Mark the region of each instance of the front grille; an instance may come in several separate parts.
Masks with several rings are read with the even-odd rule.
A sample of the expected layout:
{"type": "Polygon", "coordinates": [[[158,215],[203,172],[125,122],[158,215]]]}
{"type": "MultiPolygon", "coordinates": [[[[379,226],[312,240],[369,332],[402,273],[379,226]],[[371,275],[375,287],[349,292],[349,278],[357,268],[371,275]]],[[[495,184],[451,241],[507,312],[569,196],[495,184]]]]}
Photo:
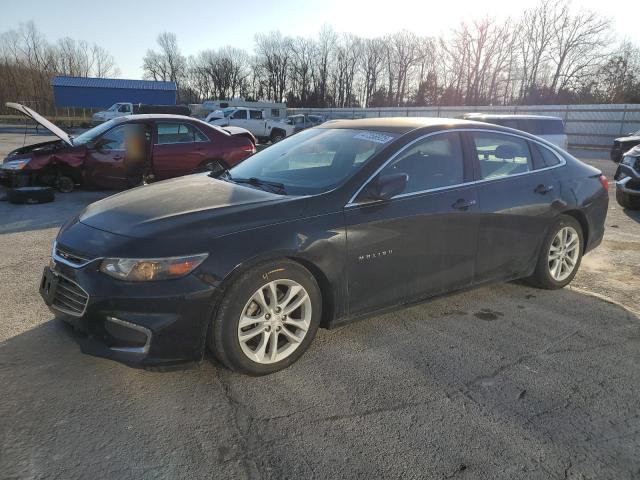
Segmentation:
{"type": "Polygon", "coordinates": [[[61,247],[56,244],[55,247],[55,255],[60,258],[67,262],[73,266],[80,266],[86,264],[90,259],[73,253],[61,247]]]}
{"type": "Polygon", "coordinates": [[[64,277],[59,276],[57,286],[52,304],[52,306],[64,312],[74,315],[80,316],[84,314],[88,301],[88,295],[81,287],[74,282],[64,277]]]}

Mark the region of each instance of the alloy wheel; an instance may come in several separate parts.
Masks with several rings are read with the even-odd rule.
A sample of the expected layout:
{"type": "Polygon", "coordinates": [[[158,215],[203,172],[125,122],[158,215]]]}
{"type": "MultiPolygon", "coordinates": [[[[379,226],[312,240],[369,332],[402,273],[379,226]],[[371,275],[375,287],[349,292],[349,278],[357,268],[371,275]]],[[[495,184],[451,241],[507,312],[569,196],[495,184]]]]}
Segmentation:
{"type": "Polygon", "coordinates": [[[564,281],[572,274],[576,267],[580,253],[580,246],[579,244],[580,238],[576,230],[570,226],[565,226],[558,231],[551,242],[548,255],[548,266],[551,277],[558,282],[564,281]]]}
{"type": "Polygon", "coordinates": [[[256,291],[245,305],[238,323],[238,340],[244,354],[251,360],[261,364],[276,363],[290,356],[299,346],[304,339],[310,327],[312,315],[312,308],[310,296],[303,286],[293,280],[285,279],[278,279],[265,284],[256,291]]]}

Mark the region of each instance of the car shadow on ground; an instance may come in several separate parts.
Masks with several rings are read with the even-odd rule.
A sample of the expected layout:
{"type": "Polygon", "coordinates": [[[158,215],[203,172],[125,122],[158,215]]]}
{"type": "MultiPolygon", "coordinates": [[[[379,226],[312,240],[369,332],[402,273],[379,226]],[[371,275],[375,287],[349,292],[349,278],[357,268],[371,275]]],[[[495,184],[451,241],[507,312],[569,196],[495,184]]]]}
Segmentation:
{"type": "MultiPolygon", "coordinates": [[[[13,204],[7,201],[0,201],[0,234],[16,233],[50,228],[60,226],[70,218],[77,214],[89,204],[119,192],[111,191],[95,191],[79,190],[65,194],[55,192],[56,199],[52,202],[43,204],[13,204]]],[[[4,189],[0,188],[0,198],[4,197],[4,189]]]]}
{"type": "Polygon", "coordinates": [[[48,321],[0,343],[0,417],[4,432],[3,453],[4,474],[15,475],[78,477],[87,476],[176,478],[213,476],[217,478],[330,478],[381,477],[441,478],[461,472],[479,478],[546,478],[568,476],[595,478],[628,478],[639,469],[640,421],[636,411],[640,389],[640,323],[636,317],[613,305],[566,290],[550,292],[506,284],[457,295],[328,331],[320,331],[309,352],[289,369],[267,377],[253,378],[232,373],[207,358],[194,370],[164,372],[146,371],[81,354],[71,331],[59,321],[48,321]]]}
{"type": "Polygon", "coordinates": [[[638,223],[640,223],[640,211],[637,210],[623,209],[623,213],[629,218],[633,220],[638,223]]]}

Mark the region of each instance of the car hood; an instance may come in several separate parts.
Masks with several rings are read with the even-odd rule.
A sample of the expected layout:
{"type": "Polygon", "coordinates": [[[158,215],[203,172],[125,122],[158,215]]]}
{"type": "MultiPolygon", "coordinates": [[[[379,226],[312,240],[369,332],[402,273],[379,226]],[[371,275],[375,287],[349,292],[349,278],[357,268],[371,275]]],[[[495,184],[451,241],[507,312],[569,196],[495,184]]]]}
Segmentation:
{"type": "Polygon", "coordinates": [[[74,146],[73,145],[70,135],[65,132],[60,128],[33,110],[19,103],[7,102],[6,107],[16,110],[32,119],[58,137],[63,141],[70,146],[74,146]]]}
{"type": "Polygon", "coordinates": [[[80,214],[79,221],[84,224],[114,234],[140,238],[162,235],[164,239],[173,236],[178,241],[189,233],[213,238],[223,235],[295,218],[301,214],[304,206],[303,197],[282,196],[250,187],[214,179],[205,174],[196,174],[160,182],[136,188],[104,199],[90,205],[80,214]]]}

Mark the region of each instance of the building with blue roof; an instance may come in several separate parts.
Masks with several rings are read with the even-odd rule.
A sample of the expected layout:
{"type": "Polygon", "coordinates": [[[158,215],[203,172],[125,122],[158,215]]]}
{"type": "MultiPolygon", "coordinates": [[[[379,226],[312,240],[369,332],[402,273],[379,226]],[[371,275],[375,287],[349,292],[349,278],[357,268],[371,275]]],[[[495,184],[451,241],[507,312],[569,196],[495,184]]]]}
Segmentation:
{"type": "Polygon", "coordinates": [[[117,102],[125,102],[164,105],[176,105],[177,89],[175,82],[139,80],[56,76],[51,82],[56,107],[106,108],[117,102]]]}

